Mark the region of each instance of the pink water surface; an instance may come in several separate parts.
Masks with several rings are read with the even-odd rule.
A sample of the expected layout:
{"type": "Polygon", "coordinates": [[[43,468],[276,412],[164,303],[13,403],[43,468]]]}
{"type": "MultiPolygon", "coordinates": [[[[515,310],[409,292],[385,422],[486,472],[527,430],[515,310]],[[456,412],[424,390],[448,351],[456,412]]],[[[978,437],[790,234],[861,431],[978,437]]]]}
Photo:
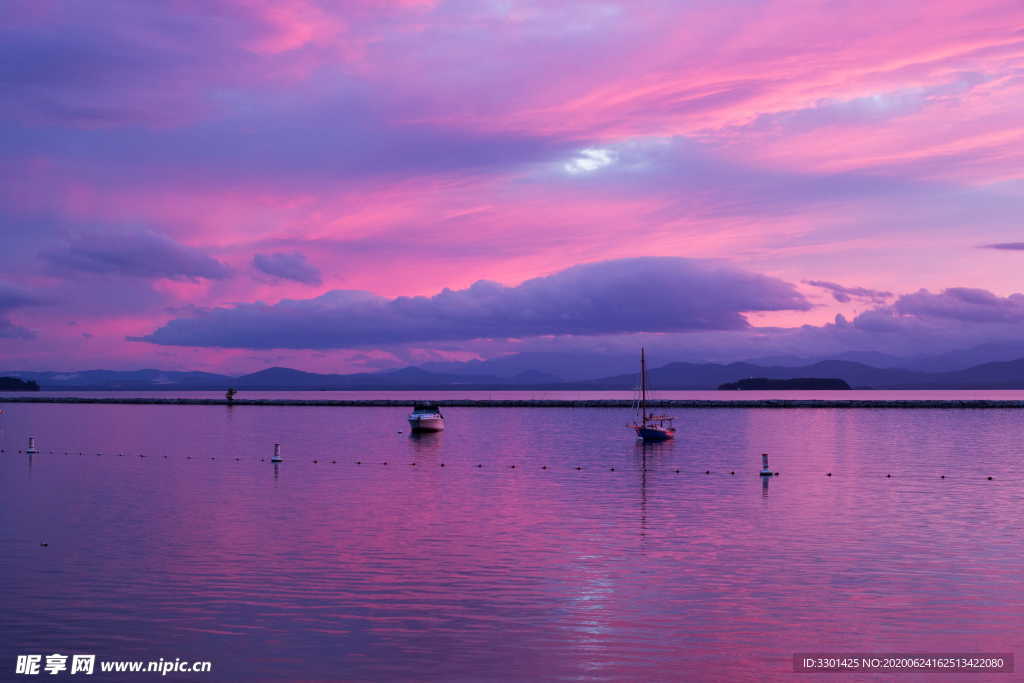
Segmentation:
{"type": "MultiPolygon", "coordinates": [[[[9,404],[0,420],[0,573],[5,579],[4,617],[0,622],[0,663],[11,674],[17,653],[83,652],[114,659],[205,659],[215,666],[202,680],[674,680],[753,681],[790,679],[794,652],[1024,652],[1024,519],[1024,426],[1017,410],[681,410],[678,440],[645,448],[625,429],[629,410],[450,408],[446,432],[416,438],[408,435],[402,408],[356,408],[9,404]],[[757,476],[762,451],[781,475],[767,479],[757,476]],[[31,434],[43,452],[30,458],[21,452],[31,434]],[[282,443],[283,464],[269,463],[273,441],[282,443]]],[[[827,680],[886,680],[886,676],[841,676],[827,680]]],[[[986,675],[952,675],[941,680],[986,680],[986,675]]]]}

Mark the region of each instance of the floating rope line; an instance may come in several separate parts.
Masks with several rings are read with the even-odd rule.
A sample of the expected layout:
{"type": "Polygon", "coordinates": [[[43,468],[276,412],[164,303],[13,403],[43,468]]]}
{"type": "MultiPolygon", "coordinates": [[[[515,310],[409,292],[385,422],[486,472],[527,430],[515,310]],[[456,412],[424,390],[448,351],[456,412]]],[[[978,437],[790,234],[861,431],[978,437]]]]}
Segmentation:
{"type": "MultiPolygon", "coordinates": [[[[34,437],[30,437],[28,449],[15,449],[0,448],[0,453],[16,452],[20,454],[39,455],[44,452],[37,447],[34,437]]],[[[720,473],[709,469],[701,470],[685,470],[681,468],[670,468],[670,471],[676,474],[702,474],[708,476],[715,474],[726,475],[724,471],[720,473]]],[[[45,453],[52,454],[77,455],[82,456],[88,454],[84,451],[54,450],[49,450],[45,453]]],[[[782,474],[778,471],[765,471],[766,462],[762,461],[762,469],[759,475],[778,477],[782,474]]],[[[275,459],[271,459],[271,462],[280,462],[284,460],[280,456],[280,444],[275,444],[275,459]]],[[[108,452],[107,455],[115,455],[121,459],[132,454],[124,452],[108,452]]],[[[585,466],[578,464],[571,467],[572,471],[580,472],[586,470],[585,466]]],[[[607,472],[622,472],[623,468],[613,465],[608,467],[607,472]]],[[[520,463],[511,463],[506,468],[511,470],[520,469],[520,463]]],[[[438,462],[436,466],[449,470],[449,462],[438,462]]],[[[556,469],[546,464],[540,465],[540,470],[545,471],[556,469]]],[[[469,464],[465,466],[483,469],[484,463],[469,464]]],[[[891,472],[887,472],[883,478],[890,479],[899,479],[891,472]]],[[[828,470],[823,476],[830,478],[838,475],[828,470]]],[[[995,481],[996,477],[987,474],[984,478],[985,481],[995,481]]],[[[155,457],[163,459],[173,459],[165,453],[155,457]]],[[[136,456],[141,459],[147,458],[147,453],[137,453],[136,456]]],[[[233,460],[238,463],[246,459],[234,455],[233,460]]],[[[385,460],[376,463],[383,466],[388,466],[390,461],[385,460]]],[[[644,467],[639,470],[643,472],[656,471],[648,467],[644,467]]],[[[736,470],[729,470],[728,475],[733,477],[737,474],[736,470]]],[[[320,458],[311,459],[312,464],[320,464],[320,458]]],[[[261,457],[252,461],[267,462],[267,458],[261,457]]],[[[351,461],[358,465],[367,464],[362,460],[351,461]]],[[[937,478],[944,480],[949,477],[945,474],[940,474],[937,478]]],[[[425,463],[409,462],[409,466],[416,466],[425,463]]],[[[195,457],[191,455],[187,455],[183,458],[191,461],[195,457]]],[[[337,465],[337,459],[323,462],[337,465]]],[[[94,453],[98,457],[102,457],[105,453],[101,451],[94,453]]],[[[209,461],[217,461],[217,456],[210,456],[209,461]]],[[[761,454],[763,458],[767,454],[761,454]]]]}

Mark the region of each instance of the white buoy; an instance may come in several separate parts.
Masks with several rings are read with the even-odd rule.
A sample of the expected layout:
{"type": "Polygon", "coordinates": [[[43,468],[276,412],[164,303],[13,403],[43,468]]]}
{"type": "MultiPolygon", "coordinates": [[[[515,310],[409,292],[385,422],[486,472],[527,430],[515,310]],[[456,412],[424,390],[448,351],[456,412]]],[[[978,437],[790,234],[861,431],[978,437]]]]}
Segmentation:
{"type": "Polygon", "coordinates": [[[36,454],[39,452],[36,446],[35,437],[30,436],[28,440],[28,447],[26,451],[27,454],[36,454]]]}
{"type": "Polygon", "coordinates": [[[762,468],[760,472],[760,476],[773,476],[773,472],[769,469],[768,460],[768,454],[763,452],[762,456],[762,468]]]}
{"type": "Polygon", "coordinates": [[[275,463],[284,461],[280,453],[280,443],[274,443],[274,449],[273,456],[270,461],[275,463]]]}

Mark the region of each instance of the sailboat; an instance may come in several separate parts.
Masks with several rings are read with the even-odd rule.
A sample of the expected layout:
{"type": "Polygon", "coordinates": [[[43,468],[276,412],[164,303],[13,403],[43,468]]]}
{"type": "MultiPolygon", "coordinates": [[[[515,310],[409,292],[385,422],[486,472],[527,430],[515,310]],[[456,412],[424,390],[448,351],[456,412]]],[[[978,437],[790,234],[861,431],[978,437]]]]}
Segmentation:
{"type": "Polygon", "coordinates": [[[645,356],[645,352],[642,346],[641,352],[640,399],[638,404],[640,420],[629,426],[636,431],[638,437],[645,441],[663,441],[674,438],[676,430],[673,424],[674,417],[669,416],[648,414],[647,407],[647,374],[645,356]]]}

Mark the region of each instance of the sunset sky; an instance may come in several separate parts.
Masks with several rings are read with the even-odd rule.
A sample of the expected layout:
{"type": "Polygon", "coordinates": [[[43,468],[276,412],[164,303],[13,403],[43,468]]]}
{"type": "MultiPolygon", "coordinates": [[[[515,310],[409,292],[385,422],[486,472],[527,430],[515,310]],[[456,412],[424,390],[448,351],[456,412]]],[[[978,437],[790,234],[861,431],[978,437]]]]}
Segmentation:
{"type": "Polygon", "coordinates": [[[1024,337],[1024,175],[1024,2],[977,0],[634,0],[608,3],[549,0],[81,0],[12,0],[0,9],[0,366],[28,370],[165,368],[245,373],[271,365],[341,372],[397,367],[430,360],[484,358],[517,350],[659,348],[663,357],[725,360],[785,353],[812,355],[863,349],[908,356],[1024,337]]]}

